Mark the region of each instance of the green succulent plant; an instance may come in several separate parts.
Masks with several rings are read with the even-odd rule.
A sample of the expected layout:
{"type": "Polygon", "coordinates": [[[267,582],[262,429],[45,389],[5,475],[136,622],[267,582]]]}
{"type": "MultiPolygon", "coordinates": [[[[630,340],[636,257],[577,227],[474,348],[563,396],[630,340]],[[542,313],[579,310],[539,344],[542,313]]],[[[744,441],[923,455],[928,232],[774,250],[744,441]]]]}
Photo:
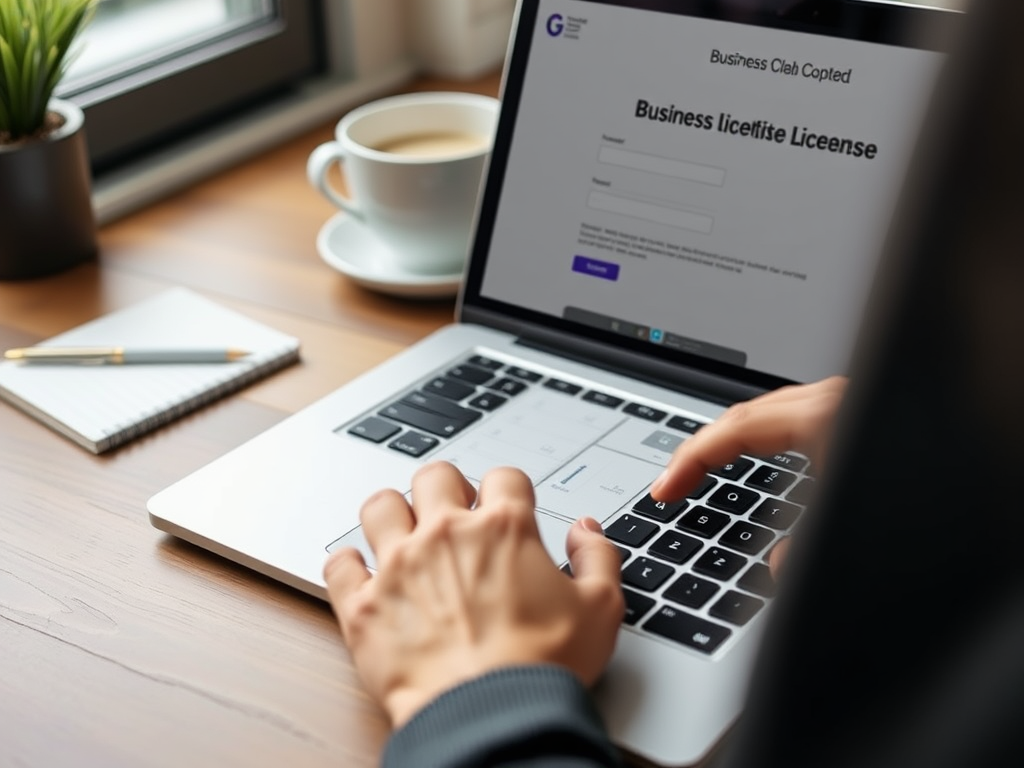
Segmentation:
{"type": "Polygon", "coordinates": [[[65,74],[69,60],[68,53],[74,41],[92,17],[98,0],[0,0],[0,143],[17,141],[44,132],[46,125],[47,106],[55,89],[65,74]]]}

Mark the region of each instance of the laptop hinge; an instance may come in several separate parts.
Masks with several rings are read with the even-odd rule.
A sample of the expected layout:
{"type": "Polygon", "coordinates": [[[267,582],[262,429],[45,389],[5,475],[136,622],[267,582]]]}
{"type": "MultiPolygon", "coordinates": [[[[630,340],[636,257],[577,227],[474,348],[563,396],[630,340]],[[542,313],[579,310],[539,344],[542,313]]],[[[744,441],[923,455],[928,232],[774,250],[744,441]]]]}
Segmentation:
{"type": "Polygon", "coordinates": [[[680,365],[647,357],[641,354],[609,346],[561,331],[555,331],[532,323],[463,304],[460,315],[462,321],[474,323],[511,333],[517,337],[516,344],[566,358],[621,375],[625,373],[633,378],[678,392],[727,406],[763,393],[765,389],[680,365]]]}

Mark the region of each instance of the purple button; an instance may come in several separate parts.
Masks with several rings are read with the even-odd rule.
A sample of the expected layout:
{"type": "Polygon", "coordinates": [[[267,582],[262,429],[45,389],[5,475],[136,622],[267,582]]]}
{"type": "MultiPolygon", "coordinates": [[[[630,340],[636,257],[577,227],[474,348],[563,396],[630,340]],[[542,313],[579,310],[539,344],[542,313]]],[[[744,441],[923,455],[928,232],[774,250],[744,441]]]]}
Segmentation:
{"type": "Polygon", "coordinates": [[[618,280],[620,265],[613,263],[601,261],[580,255],[576,255],[573,260],[572,271],[614,281],[618,280]]]}

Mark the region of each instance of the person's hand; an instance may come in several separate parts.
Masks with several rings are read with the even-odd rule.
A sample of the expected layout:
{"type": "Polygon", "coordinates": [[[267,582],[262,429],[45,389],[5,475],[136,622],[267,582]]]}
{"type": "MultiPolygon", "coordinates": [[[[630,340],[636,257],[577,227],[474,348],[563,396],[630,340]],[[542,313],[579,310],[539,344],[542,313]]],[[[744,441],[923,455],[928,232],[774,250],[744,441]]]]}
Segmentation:
{"type": "MultiPolygon", "coordinates": [[[[823,464],[836,413],[847,384],[847,378],[836,376],[810,384],[785,387],[728,408],[721,417],[686,440],[677,448],[662,475],[651,486],[651,496],[660,501],[674,501],[683,497],[702,481],[707,472],[731,462],[742,454],[765,455],[794,450],[806,455],[817,469],[823,464]]],[[[784,540],[772,553],[770,562],[774,574],[777,570],[786,549],[784,540]]]]}
{"type": "Polygon", "coordinates": [[[584,517],[571,528],[566,544],[574,578],[562,573],[551,560],[540,539],[535,517],[532,483],[521,471],[505,468],[493,470],[483,478],[478,494],[453,465],[437,462],[420,468],[412,482],[412,506],[395,490],[380,491],[363,505],[360,516],[367,539],[377,556],[378,574],[371,577],[358,551],[346,547],[334,553],[325,564],[325,581],[346,643],[368,692],[383,705],[396,728],[446,689],[500,667],[550,662],[566,667],[588,686],[597,679],[611,656],[625,606],[620,584],[620,557],[594,520],[584,517]]]}

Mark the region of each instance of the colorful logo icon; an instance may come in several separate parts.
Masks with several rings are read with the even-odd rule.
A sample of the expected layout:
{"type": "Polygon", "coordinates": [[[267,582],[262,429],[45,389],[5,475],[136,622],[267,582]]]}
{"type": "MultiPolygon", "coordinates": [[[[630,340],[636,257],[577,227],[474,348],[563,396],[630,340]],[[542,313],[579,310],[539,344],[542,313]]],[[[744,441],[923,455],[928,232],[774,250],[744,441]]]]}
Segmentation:
{"type": "Polygon", "coordinates": [[[654,343],[662,343],[664,334],[662,330],[657,328],[651,328],[649,335],[650,341],[654,343]]]}
{"type": "Polygon", "coordinates": [[[546,28],[549,35],[555,37],[561,35],[564,30],[564,19],[561,14],[555,13],[548,17],[546,28]]]}

